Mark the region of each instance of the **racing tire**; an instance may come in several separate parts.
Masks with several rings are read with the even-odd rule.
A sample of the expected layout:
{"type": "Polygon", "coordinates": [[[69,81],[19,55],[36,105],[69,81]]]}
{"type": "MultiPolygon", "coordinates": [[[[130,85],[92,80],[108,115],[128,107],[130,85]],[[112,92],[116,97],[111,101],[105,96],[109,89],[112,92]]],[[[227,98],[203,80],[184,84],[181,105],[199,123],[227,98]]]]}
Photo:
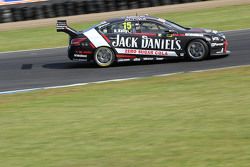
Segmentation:
{"type": "Polygon", "coordinates": [[[101,67],[106,67],[110,66],[114,63],[115,59],[115,55],[112,49],[111,49],[107,47],[101,47],[97,49],[94,54],[94,60],[97,65],[101,67]]]}
{"type": "Polygon", "coordinates": [[[205,41],[198,39],[192,41],[188,44],[187,49],[187,54],[189,58],[190,59],[194,61],[198,61],[203,60],[208,57],[209,51],[208,45],[207,45],[205,41]]]}

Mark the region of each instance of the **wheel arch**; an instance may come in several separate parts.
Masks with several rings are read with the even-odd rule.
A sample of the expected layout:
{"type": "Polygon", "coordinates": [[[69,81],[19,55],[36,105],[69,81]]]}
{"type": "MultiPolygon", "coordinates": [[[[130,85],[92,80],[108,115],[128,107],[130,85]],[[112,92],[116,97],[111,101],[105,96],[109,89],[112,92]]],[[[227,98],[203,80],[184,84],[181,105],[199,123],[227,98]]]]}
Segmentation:
{"type": "MultiPolygon", "coordinates": [[[[98,64],[96,61],[96,57],[95,59],[96,56],[96,52],[101,48],[108,48],[113,54],[113,60],[111,64],[107,66],[113,65],[112,64],[117,61],[116,53],[112,47],[108,46],[100,46],[96,48],[95,48],[92,58],[92,60],[98,64]]],[[[106,66],[101,66],[99,63],[99,66],[104,67],[108,67],[106,66]]]]}
{"type": "Polygon", "coordinates": [[[188,46],[192,41],[197,40],[201,40],[205,42],[209,48],[210,51],[210,46],[211,48],[210,44],[209,40],[208,42],[205,38],[200,37],[196,37],[196,38],[189,39],[186,44],[185,46],[185,50],[186,50],[188,46]]]}
{"type": "Polygon", "coordinates": [[[205,38],[200,37],[194,38],[193,38],[188,41],[185,47],[185,53],[186,51],[185,58],[190,59],[195,61],[199,61],[205,59],[210,56],[211,50],[211,46],[210,48],[209,40],[208,42],[205,38]],[[192,43],[194,41],[198,41],[199,43],[199,41],[203,43],[202,46],[203,44],[206,54],[205,52],[205,56],[202,57],[204,58],[196,58],[198,59],[191,58],[191,56],[189,54],[188,48],[191,42],[192,43]]]}
{"type": "Polygon", "coordinates": [[[116,52],[114,48],[110,46],[102,45],[103,46],[99,46],[94,49],[92,59],[94,59],[94,56],[96,52],[99,48],[104,47],[111,49],[115,56],[116,58],[116,52]]]}
{"type": "Polygon", "coordinates": [[[186,57],[188,53],[187,52],[187,48],[190,43],[195,40],[201,40],[207,44],[208,50],[208,55],[210,55],[211,50],[211,46],[209,40],[208,42],[205,38],[200,37],[194,38],[193,38],[189,40],[188,41],[185,46],[184,48],[186,49],[184,49],[186,54],[185,53],[186,57]]]}

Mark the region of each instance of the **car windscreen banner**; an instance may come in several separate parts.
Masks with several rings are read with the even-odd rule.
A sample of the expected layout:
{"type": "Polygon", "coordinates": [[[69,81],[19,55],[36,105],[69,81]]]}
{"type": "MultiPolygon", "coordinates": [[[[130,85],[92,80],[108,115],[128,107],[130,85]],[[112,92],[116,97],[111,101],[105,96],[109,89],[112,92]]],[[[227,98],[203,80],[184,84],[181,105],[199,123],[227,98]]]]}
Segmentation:
{"type": "Polygon", "coordinates": [[[9,5],[15,4],[30,3],[35,2],[46,1],[48,0],[0,0],[0,6],[9,5]]]}

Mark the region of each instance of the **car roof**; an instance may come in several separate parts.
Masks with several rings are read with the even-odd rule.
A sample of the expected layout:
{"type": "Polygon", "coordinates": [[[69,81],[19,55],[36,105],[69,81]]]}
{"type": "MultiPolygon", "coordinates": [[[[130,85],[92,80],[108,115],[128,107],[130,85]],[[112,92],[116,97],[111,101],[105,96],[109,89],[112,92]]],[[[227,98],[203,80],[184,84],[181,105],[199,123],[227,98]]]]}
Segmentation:
{"type": "Polygon", "coordinates": [[[145,21],[156,22],[166,27],[179,30],[186,31],[186,28],[171,21],[156,17],[147,15],[143,15],[141,16],[129,16],[114,18],[109,19],[102,22],[92,27],[99,27],[99,28],[107,25],[110,24],[118,22],[141,21],[145,21]]]}
{"type": "Polygon", "coordinates": [[[104,22],[111,23],[122,21],[155,21],[160,22],[158,21],[162,22],[166,20],[155,17],[147,15],[144,15],[140,16],[130,16],[115,18],[109,19],[104,22]]]}

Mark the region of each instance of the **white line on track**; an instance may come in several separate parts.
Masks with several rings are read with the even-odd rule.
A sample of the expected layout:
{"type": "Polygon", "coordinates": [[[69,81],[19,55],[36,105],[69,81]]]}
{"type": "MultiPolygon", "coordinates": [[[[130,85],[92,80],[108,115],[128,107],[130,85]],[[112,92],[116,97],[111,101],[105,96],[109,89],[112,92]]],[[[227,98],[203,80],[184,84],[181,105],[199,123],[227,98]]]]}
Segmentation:
{"type": "Polygon", "coordinates": [[[49,50],[58,49],[67,48],[67,46],[58,46],[60,47],[48,48],[43,48],[37,49],[23,50],[12,51],[0,52],[0,54],[16,53],[21,52],[30,52],[34,51],[49,50]]]}
{"type": "MultiPolygon", "coordinates": [[[[0,92],[0,95],[12,94],[28,92],[40,90],[56,89],[61,88],[66,88],[71,87],[82,86],[90,84],[97,84],[113,82],[118,82],[132,80],[137,79],[141,79],[146,78],[148,77],[134,77],[132,78],[114,79],[110,80],[99,81],[93,82],[81,83],[65,85],[57,86],[43,87],[27,89],[14,90],[10,91],[6,91],[0,92]]],[[[241,65],[237,66],[234,66],[218,68],[202,70],[187,71],[193,73],[198,73],[211,71],[215,71],[229,69],[237,68],[242,67],[246,67],[250,66],[250,65],[241,65]]],[[[177,72],[175,73],[162,74],[156,75],[152,75],[151,77],[157,77],[170,76],[180,74],[186,73],[184,72],[177,72]]],[[[147,76],[149,77],[151,76],[147,76]]]]}
{"type": "Polygon", "coordinates": [[[130,80],[144,78],[142,77],[135,77],[131,78],[117,79],[116,79],[100,81],[90,82],[85,83],[81,83],[65,85],[56,86],[42,87],[28,89],[24,89],[16,90],[6,91],[0,92],[0,95],[7,94],[12,94],[25,92],[29,92],[37,90],[46,90],[51,89],[66,88],[71,87],[82,86],[90,84],[97,84],[113,82],[126,81],[130,80]]]}
{"type": "Polygon", "coordinates": [[[190,71],[190,72],[197,73],[205,72],[212,71],[224,70],[228,69],[232,69],[242,67],[246,67],[250,66],[250,65],[239,65],[235,66],[231,66],[227,67],[215,68],[211,69],[199,70],[190,71]]]}
{"type": "Polygon", "coordinates": [[[233,32],[242,31],[246,31],[250,30],[250,28],[246,28],[248,29],[243,29],[233,30],[221,31],[222,32],[233,32]]]}
{"type": "Polygon", "coordinates": [[[170,73],[164,74],[152,75],[155,77],[162,77],[174,75],[179,74],[185,73],[183,72],[177,72],[175,73],[170,73]]]}

